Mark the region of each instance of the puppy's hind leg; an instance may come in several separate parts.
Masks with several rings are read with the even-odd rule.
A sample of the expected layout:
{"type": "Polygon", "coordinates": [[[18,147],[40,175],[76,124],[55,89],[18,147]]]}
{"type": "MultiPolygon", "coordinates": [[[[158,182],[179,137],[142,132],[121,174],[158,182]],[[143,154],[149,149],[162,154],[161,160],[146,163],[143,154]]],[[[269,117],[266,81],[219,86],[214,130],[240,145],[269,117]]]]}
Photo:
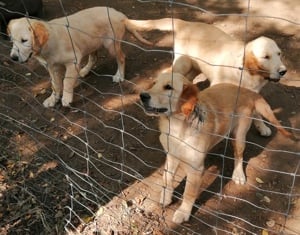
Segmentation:
{"type": "Polygon", "coordinates": [[[113,82],[121,82],[124,80],[125,66],[125,56],[121,48],[121,45],[119,41],[115,41],[114,44],[111,45],[109,49],[109,53],[116,58],[117,63],[118,67],[118,69],[116,73],[113,77],[113,82]]]}
{"type": "Polygon", "coordinates": [[[97,60],[97,52],[94,52],[90,54],[88,60],[87,64],[81,69],[79,73],[80,77],[84,77],[88,74],[95,64],[97,60]]]}

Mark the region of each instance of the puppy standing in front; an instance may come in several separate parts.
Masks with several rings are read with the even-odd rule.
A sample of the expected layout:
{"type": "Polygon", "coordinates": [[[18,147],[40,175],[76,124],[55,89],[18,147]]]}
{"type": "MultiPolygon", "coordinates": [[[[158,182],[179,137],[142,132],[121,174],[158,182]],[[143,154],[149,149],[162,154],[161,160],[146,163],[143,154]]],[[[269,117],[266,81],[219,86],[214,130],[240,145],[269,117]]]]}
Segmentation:
{"type": "Polygon", "coordinates": [[[69,106],[73,99],[73,90],[79,76],[83,77],[87,75],[96,62],[98,50],[103,47],[107,49],[110,54],[116,58],[118,66],[118,70],[113,77],[114,82],[124,81],[125,63],[125,56],[121,48],[121,41],[127,28],[137,39],[146,44],[151,44],[133,29],[129,26],[125,26],[124,21],[127,17],[122,13],[107,7],[95,7],[80,11],[72,15],[52,20],[48,22],[33,19],[23,18],[10,21],[8,28],[8,32],[13,42],[13,46],[10,55],[13,60],[23,63],[33,56],[43,65],[46,67],[50,74],[52,86],[52,94],[42,103],[46,107],[53,107],[59,100],[62,94],[62,106],[69,106]],[[89,57],[86,65],[81,69],[82,58],[89,57]]]}
{"type": "Polygon", "coordinates": [[[208,88],[203,91],[199,92],[197,87],[189,82],[183,75],[176,73],[166,73],[160,75],[151,89],[146,92],[140,94],[140,98],[148,115],[160,115],[159,126],[161,132],[160,141],[167,154],[163,182],[165,186],[161,193],[160,203],[165,206],[170,205],[174,189],[173,182],[178,168],[182,168],[187,178],[181,206],[177,209],[173,217],[173,222],[177,223],[181,223],[189,219],[193,205],[198,195],[204,170],[204,161],[207,153],[226,136],[231,134],[235,160],[232,178],[236,184],[245,184],[246,178],[243,169],[243,153],[245,148],[246,136],[252,122],[252,115],[257,112],[269,121],[284,135],[292,138],[292,134],[284,129],[274,115],[270,107],[261,95],[247,89],[238,87],[231,84],[219,84],[208,88]]]}

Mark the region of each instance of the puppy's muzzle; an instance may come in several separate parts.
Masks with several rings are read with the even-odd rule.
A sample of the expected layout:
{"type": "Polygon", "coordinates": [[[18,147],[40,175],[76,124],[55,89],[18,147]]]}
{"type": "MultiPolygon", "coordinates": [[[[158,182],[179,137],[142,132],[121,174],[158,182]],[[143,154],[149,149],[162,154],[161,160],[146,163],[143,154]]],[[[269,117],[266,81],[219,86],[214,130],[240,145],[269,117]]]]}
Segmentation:
{"type": "Polygon", "coordinates": [[[14,52],[13,51],[10,55],[10,58],[14,61],[22,63],[25,63],[32,57],[33,53],[31,52],[27,58],[25,60],[23,59],[22,58],[19,54],[19,51],[18,53],[14,52]]]}
{"type": "Polygon", "coordinates": [[[161,108],[151,107],[149,104],[151,97],[149,93],[141,93],[140,96],[140,98],[145,108],[145,110],[149,113],[157,114],[162,113],[164,113],[168,111],[168,109],[166,108],[161,108]]]}
{"type": "Polygon", "coordinates": [[[10,56],[13,61],[18,61],[19,59],[20,58],[16,55],[12,55],[10,56]]]}
{"type": "Polygon", "coordinates": [[[281,66],[280,70],[279,68],[277,75],[276,73],[276,76],[271,77],[273,76],[271,76],[266,79],[273,82],[279,82],[280,79],[286,74],[287,70],[285,66],[281,66]]]}

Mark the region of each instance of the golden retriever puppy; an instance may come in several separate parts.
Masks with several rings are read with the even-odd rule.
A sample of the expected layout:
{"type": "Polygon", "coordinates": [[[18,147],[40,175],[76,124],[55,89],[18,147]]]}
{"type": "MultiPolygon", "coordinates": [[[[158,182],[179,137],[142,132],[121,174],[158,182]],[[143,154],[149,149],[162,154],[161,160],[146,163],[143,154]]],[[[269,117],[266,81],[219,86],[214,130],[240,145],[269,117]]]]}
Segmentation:
{"type": "Polygon", "coordinates": [[[284,129],[274,115],[270,107],[260,94],[244,88],[240,88],[231,84],[220,84],[212,86],[200,92],[197,87],[189,82],[183,75],[176,73],[166,73],[160,75],[157,79],[155,84],[146,92],[140,93],[140,98],[148,115],[160,115],[159,128],[161,132],[160,141],[167,154],[163,179],[165,186],[161,193],[160,203],[166,206],[171,203],[172,195],[174,190],[173,181],[178,168],[182,168],[186,175],[186,184],[181,205],[176,211],[173,217],[173,222],[177,223],[181,223],[189,219],[194,202],[198,195],[204,170],[204,162],[206,155],[213,147],[227,136],[231,134],[235,160],[232,178],[236,184],[245,184],[246,178],[243,169],[243,154],[245,147],[247,132],[251,124],[253,113],[256,112],[260,114],[273,124],[285,136],[292,137],[292,134],[284,129]]]}
{"type": "Polygon", "coordinates": [[[55,19],[47,22],[35,19],[21,18],[10,21],[8,28],[8,32],[13,42],[13,46],[10,55],[13,60],[18,61],[22,63],[27,61],[33,55],[40,63],[46,67],[50,74],[52,85],[52,95],[43,102],[44,107],[53,107],[58,101],[62,94],[62,106],[69,106],[73,99],[73,90],[79,76],[83,77],[86,76],[95,63],[97,57],[96,52],[103,47],[107,49],[112,56],[116,57],[118,68],[117,73],[112,77],[114,82],[124,81],[125,56],[121,48],[121,41],[127,28],[137,39],[146,44],[151,44],[129,26],[125,26],[124,22],[127,18],[124,14],[108,7],[95,7],[80,11],[74,14],[68,16],[55,19]],[[87,64],[82,68],[81,66],[82,58],[89,56],[87,64]],[[61,73],[62,69],[65,73],[61,73]]]}
{"type": "MultiPolygon", "coordinates": [[[[172,39],[167,46],[174,46],[174,61],[173,72],[178,72],[186,76],[193,70],[196,74],[202,72],[209,81],[211,85],[222,83],[230,83],[247,88],[258,93],[268,81],[273,81],[277,82],[287,71],[286,67],[281,60],[281,51],[277,45],[272,39],[265,37],[259,37],[249,42],[245,45],[244,41],[237,40],[213,25],[197,22],[189,22],[178,19],[166,18],[155,20],[126,20],[126,24],[138,30],[149,30],[156,29],[169,31],[173,32],[172,39]]],[[[265,125],[262,120],[255,120],[254,124],[262,136],[271,136],[271,129],[265,125]]]]}

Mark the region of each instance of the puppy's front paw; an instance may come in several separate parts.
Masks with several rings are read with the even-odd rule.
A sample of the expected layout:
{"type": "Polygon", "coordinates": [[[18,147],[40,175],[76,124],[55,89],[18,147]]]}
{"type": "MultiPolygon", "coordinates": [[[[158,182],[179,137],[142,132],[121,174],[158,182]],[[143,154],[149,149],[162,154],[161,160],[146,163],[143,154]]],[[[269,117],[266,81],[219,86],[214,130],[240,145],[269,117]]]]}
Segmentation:
{"type": "Polygon", "coordinates": [[[179,209],[177,209],[173,216],[172,221],[175,223],[179,224],[183,222],[188,221],[190,216],[190,212],[182,211],[179,209]]]}
{"type": "Polygon", "coordinates": [[[72,104],[72,99],[70,99],[63,97],[61,103],[62,101],[62,106],[65,107],[70,107],[71,102],[72,104]]]}
{"type": "Polygon", "coordinates": [[[70,105],[73,101],[73,91],[70,91],[64,90],[61,102],[62,102],[62,106],[65,107],[70,107],[70,105]]]}
{"type": "Polygon", "coordinates": [[[54,107],[58,100],[58,98],[56,98],[56,96],[52,94],[52,95],[47,98],[43,103],[43,106],[47,108],[52,107],[54,107]]]}
{"type": "Polygon", "coordinates": [[[236,184],[244,185],[246,182],[246,177],[243,171],[244,170],[235,169],[233,172],[232,179],[235,183],[236,184]]]}

